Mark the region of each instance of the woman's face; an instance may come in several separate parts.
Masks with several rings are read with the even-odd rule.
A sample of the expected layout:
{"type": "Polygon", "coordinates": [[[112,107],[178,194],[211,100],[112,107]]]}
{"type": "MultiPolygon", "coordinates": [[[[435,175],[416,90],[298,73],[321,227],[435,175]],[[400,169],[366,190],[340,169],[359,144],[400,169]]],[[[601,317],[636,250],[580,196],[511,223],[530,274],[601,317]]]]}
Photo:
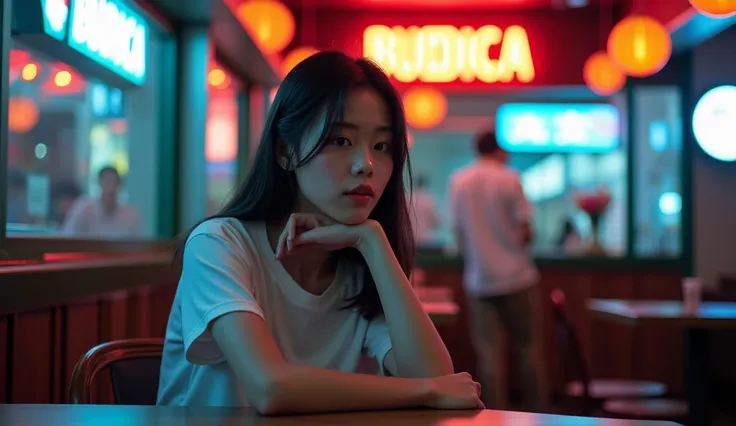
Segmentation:
{"type": "MultiPolygon", "coordinates": [[[[346,224],[359,224],[367,219],[383,193],[393,171],[391,122],[387,107],[379,94],[371,88],[360,88],[348,92],[342,123],[336,123],[324,148],[308,162],[294,171],[301,191],[299,203],[300,212],[322,213],[339,222],[346,224]]],[[[311,150],[317,143],[321,129],[314,130],[302,148],[303,155],[311,150]]]]}

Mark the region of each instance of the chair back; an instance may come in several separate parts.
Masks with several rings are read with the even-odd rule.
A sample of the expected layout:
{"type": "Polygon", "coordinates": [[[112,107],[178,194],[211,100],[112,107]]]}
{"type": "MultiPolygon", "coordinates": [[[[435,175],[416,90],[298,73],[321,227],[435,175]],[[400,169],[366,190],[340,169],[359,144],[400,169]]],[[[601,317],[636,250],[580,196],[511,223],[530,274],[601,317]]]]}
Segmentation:
{"type": "Polygon", "coordinates": [[[160,367],[163,351],[163,339],[143,338],[145,339],[129,339],[113,341],[101,344],[91,349],[78,361],[73,370],[70,385],[70,402],[74,404],[91,404],[91,388],[97,375],[105,368],[109,368],[115,404],[126,405],[156,405],[160,367]]]}
{"type": "Polygon", "coordinates": [[[561,289],[556,289],[551,292],[550,297],[552,302],[554,317],[555,343],[559,359],[562,364],[563,372],[563,376],[566,384],[577,380],[581,383],[583,392],[583,401],[584,407],[589,407],[592,403],[589,387],[591,378],[588,371],[588,367],[584,357],[582,347],[580,343],[579,338],[569,317],[565,294],[561,289]]]}

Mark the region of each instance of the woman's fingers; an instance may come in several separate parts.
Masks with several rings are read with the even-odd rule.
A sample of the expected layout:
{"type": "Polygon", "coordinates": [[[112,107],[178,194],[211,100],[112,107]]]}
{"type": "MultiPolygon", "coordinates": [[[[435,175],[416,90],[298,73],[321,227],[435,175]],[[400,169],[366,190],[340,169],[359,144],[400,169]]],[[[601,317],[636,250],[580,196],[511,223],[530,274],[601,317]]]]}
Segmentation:
{"type": "Polygon", "coordinates": [[[306,232],[319,227],[322,225],[322,221],[318,216],[309,214],[292,214],[286,224],[278,240],[276,248],[276,256],[278,260],[289,254],[295,249],[297,239],[301,233],[306,232]]]}
{"type": "Polygon", "coordinates": [[[284,244],[286,237],[286,230],[283,230],[279,237],[278,241],[277,241],[275,253],[277,259],[281,258],[284,251],[284,244]]]}
{"type": "Polygon", "coordinates": [[[293,241],[295,237],[297,228],[298,216],[292,215],[287,223],[286,229],[287,233],[286,245],[287,247],[287,253],[291,252],[293,245],[293,241]]]}
{"type": "Polygon", "coordinates": [[[485,405],[479,397],[476,402],[477,408],[482,410],[485,409],[486,409],[486,407],[485,405]]]}
{"type": "Polygon", "coordinates": [[[284,256],[286,249],[286,242],[288,235],[289,222],[291,221],[291,217],[280,235],[278,241],[276,245],[276,259],[280,259],[284,256]]]}

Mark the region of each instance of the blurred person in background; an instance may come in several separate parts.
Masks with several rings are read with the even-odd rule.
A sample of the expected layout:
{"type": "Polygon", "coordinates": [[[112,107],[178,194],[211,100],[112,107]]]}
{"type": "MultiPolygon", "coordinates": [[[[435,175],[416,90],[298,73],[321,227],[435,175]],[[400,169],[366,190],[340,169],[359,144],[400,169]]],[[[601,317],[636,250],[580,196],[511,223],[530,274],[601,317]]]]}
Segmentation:
{"type": "Polygon", "coordinates": [[[584,247],[583,241],[574,224],[572,219],[567,219],[564,223],[562,232],[558,240],[558,247],[561,248],[564,254],[580,254],[584,247]]]}
{"type": "Polygon", "coordinates": [[[77,200],[81,195],[81,193],[75,184],[71,182],[67,182],[58,185],[54,190],[52,207],[53,205],[53,210],[51,220],[52,223],[58,226],[63,225],[69,212],[77,200]]]}
{"type": "Polygon", "coordinates": [[[426,176],[422,175],[418,175],[414,182],[414,186],[409,199],[410,216],[414,235],[417,246],[427,245],[433,242],[434,231],[436,231],[440,224],[435,205],[434,199],[427,189],[428,182],[426,176]]]}
{"type": "Polygon", "coordinates": [[[508,155],[498,144],[495,134],[488,132],[477,135],[475,142],[479,160],[457,171],[451,176],[449,192],[451,224],[465,262],[464,285],[469,301],[471,336],[478,358],[479,381],[483,384],[483,400],[488,408],[508,410],[508,365],[505,337],[509,338],[513,345],[513,353],[520,366],[526,409],[537,412],[544,411],[548,401],[546,378],[541,349],[541,332],[538,320],[540,311],[539,274],[531,256],[530,245],[532,238],[532,207],[526,198],[517,173],[506,165],[508,155]]]}
{"type": "Polygon", "coordinates": [[[118,197],[121,184],[121,177],[115,168],[109,166],[101,169],[98,176],[101,194],[99,199],[91,199],[81,198],[76,201],[70,210],[62,228],[62,232],[67,235],[79,235],[99,237],[116,237],[123,238],[141,236],[140,222],[137,210],[132,206],[119,202],[118,197]]]}

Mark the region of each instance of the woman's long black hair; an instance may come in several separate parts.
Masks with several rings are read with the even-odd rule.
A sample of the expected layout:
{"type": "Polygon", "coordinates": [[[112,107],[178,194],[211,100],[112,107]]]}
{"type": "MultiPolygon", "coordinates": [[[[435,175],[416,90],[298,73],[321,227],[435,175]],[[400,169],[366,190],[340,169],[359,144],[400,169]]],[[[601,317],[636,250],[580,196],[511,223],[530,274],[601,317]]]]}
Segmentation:
{"type": "MultiPolygon", "coordinates": [[[[315,54],[297,65],[285,78],[279,88],[272,104],[249,176],[226,205],[216,214],[206,219],[232,217],[244,222],[253,221],[273,222],[287,219],[290,214],[295,212],[298,196],[298,186],[293,170],[309,161],[323,148],[334,123],[341,121],[348,90],[369,87],[377,92],[385,103],[391,119],[393,171],[388,183],[370,218],[380,223],[404,273],[408,276],[414,260],[414,244],[406,198],[405,179],[411,186],[411,169],[408,157],[407,132],[401,99],[386,75],[376,64],[366,59],[355,59],[335,50],[315,54]],[[325,117],[319,142],[311,151],[284,167],[278,163],[277,151],[279,142],[284,144],[288,152],[299,153],[306,137],[323,116],[325,117]]],[[[359,293],[349,299],[346,308],[357,308],[368,320],[383,311],[374,280],[363,259],[356,250],[343,250],[343,254],[364,266],[363,288],[359,293]]],[[[176,259],[181,261],[189,231],[178,243],[176,259]]]]}

